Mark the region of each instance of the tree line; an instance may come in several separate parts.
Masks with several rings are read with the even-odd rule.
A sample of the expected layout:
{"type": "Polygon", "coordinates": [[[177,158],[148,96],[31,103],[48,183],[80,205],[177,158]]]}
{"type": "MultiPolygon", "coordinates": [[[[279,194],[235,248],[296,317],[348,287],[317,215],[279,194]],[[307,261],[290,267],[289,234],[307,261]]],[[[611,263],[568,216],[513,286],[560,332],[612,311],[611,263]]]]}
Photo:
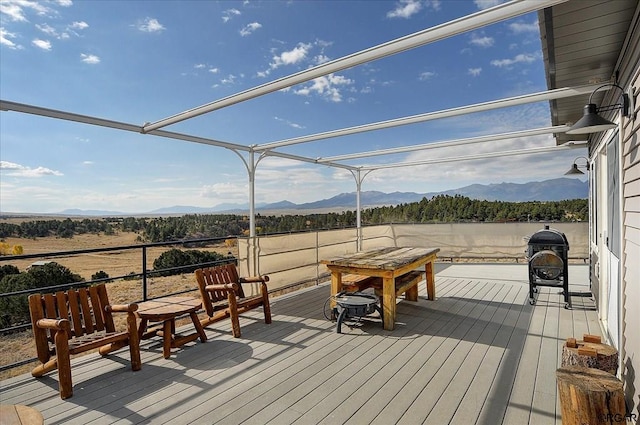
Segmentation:
{"type": "MultiPolygon", "coordinates": [[[[244,236],[249,233],[249,217],[235,214],[188,214],[178,217],[116,217],[74,220],[68,218],[61,220],[42,220],[26,221],[20,224],[0,223],[0,239],[9,237],[32,238],[53,236],[71,239],[76,234],[92,233],[109,235],[118,232],[136,232],[140,242],[162,242],[188,239],[244,236]]],[[[459,195],[439,195],[430,199],[424,198],[418,202],[364,209],[361,215],[362,225],[373,225],[397,223],[503,222],[552,221],[584,221],[588,219],[588,201],[583,199],[543,202],[538,201],[518,202],[475,200],[459,195]]],[[[345,211],[338,213],[295,215],[256,215],[256,230],[258,234],[269,234],[310,230],[324,230],[355,227],[356,223],[356,211],[345,211]]]]}

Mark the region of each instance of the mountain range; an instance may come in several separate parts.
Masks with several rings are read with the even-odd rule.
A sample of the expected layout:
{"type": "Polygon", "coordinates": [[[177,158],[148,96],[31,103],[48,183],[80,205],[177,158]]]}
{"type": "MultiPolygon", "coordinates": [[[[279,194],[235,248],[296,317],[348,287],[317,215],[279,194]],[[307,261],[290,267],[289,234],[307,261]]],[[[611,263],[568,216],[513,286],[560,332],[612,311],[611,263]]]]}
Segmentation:
{"type": "MultiPolygon", "coordinates": [[[[414,192],[397,192],[387,193],[376,191],[365,191],[361,193],[361,206],[365,208],[369,207],[397,205],[404,203],[418,202],[424,198],[429,199],[438,195],[461,195],[473,199],[493,201],[523,202],[528,201],[556,201],[570,199],[587,199],[589,190],[588,182],[573,178],[559,178],[538,182],[530,182],[521,184],[511,183],[488,184],[490,185],[475,184],[456,189],[439,192],[418,193],[414,192]]],[[[322,213],[333,211],[354,210],[356,206],[356,192],[338,194],[333,197],[308,203],[298,204],[285,200],[274,203],[266,203],[256,204],[256,210],[260,213],[282,214],[286,213],[295,214],[322,213]]],[[[173,206],[135,215],[166,215],[223,213],[234,214],[246,213],[249,208],[248,204],[219,204],[209,208],[189,206],[173,206]]],[[[112,211],[68,209],[56,214],[68,216],[117,216],[128,214],[112,211]]]]}

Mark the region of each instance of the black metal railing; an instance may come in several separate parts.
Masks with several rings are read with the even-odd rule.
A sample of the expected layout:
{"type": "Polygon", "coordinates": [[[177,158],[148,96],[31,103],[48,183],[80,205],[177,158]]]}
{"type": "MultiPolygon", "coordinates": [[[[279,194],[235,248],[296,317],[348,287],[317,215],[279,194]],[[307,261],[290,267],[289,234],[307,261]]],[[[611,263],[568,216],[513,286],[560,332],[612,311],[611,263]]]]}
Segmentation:
{"type": "MultiPolygon", "coordinates": [[[[87,286],[99,283],[111,284],[120,280],[141,280],[141,299],[135,301],[140,302],[149,300],[148,278],[169,274],[184,274],[179,271],[191,272],[197,268],[215,265],[232,261],[237,261],[236,257],[232,255],[220,260],[151,270],[147,268],[147,250],[151,248],[162,247],[189,246],[189,249],[226,240],[230,238],[204,238],[186,240],[129,245],[112,247],[84,249],[21,255],[0,256],[0,266],[21,260],[36,259],[50,259],[76,256],[87,254],[103,253],[121,251],[141,251],[141,263],[140,272],[102,278],[42,287],[24,289],[0,293],[0,299],[11,297],[30,295],[34,293],[51,292],[64,289],[87,286]]],[[[30,327],[30,322],[0,329],[0,334],[21,330],[30,327]]],[[[191,291],[175,291],[167,295],[177,295],[191,291]]]]}

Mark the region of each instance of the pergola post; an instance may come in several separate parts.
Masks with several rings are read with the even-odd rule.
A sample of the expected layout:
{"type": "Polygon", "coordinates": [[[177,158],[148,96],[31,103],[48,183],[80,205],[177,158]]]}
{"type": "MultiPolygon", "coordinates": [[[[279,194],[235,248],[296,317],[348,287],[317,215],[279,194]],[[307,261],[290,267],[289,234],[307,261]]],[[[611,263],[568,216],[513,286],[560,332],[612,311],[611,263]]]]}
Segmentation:
{"type": "Polygon", "coordinates": [[[256,234],[255,223],[255,176],[256,164],[254,160],[254,151],[253,149],[249,151],[249,160],[247,164],[247,168],[249,181],[249,218],[250,222],[249,233],[250,238],[255,238],[256,234]]]}
{"type": "Polygon", "coordinates": [[[361,217],[361,191],[362,183],[361,172],[358,168],[356,171],[356,217],[357,239],[357,250],[358,252],[362,250],[362,240],[361,217]]]}
{"type": "Polygon", "coordinates": [[[365,177],[374,170],[369,170],[363,174],[359,168],[355,170],[350,170],[356,182],[356,228],[357,234],[356,247],[358,252],[362,250],[362,241],[363,235],[362,235],[361,212],[361,195],[362,183],[365,177]]]}

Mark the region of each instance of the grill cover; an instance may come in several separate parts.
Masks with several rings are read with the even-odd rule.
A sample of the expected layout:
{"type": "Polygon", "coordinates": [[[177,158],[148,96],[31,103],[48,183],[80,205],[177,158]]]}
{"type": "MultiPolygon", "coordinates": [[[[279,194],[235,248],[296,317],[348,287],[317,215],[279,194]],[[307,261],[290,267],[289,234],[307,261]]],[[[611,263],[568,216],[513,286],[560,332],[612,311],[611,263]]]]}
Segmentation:
{"type": "Polygon", "coordinates": [[[529,244],[542,245],[557,245],[566,246],[568,251],[569,244],[565,234],[557,230],[548,228],[546,225],[545,229],[538,231],[531,236],[529,240],[529,244]]]}

